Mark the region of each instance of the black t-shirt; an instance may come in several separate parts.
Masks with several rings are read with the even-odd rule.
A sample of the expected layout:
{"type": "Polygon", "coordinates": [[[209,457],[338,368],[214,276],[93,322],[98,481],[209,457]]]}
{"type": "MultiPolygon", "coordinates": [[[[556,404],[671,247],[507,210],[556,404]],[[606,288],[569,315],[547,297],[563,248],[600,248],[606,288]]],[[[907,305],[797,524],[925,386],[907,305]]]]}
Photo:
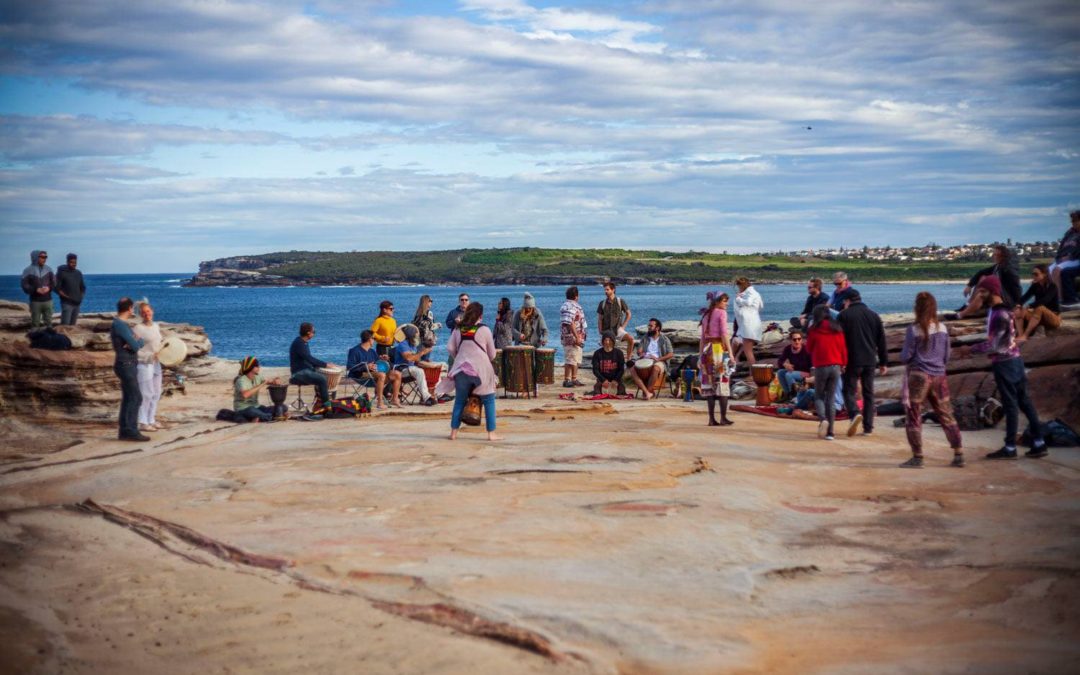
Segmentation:
{"type": "Polygon", "coordinates": [[[625,370],[625,362],[623,352],[616,348],[609,352],[601,348],[594,352],[592,358],[592,362],[597,373],[603,378],[612,379],[616,377],[625,370]]]}

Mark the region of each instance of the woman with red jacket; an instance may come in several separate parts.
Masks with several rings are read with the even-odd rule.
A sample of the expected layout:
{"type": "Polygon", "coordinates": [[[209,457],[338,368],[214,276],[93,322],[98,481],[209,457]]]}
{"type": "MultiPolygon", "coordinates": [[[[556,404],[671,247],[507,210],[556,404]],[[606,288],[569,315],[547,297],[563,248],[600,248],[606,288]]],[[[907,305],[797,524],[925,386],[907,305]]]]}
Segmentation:
{"type": "Polygon", "coordinates": [[[814,372],[815,404],[817,414],[821,419],[818,429],[818,437],[827,440],[834,440],[834,424],[836,411],[835,394],[840,382],[842,370],[847,365],[847,351],[844,335],[838,323],[832,318],[827,305],[819,305],[813,311],[813,322],[806,339],[806,347],[809,351],[814,372]]]}

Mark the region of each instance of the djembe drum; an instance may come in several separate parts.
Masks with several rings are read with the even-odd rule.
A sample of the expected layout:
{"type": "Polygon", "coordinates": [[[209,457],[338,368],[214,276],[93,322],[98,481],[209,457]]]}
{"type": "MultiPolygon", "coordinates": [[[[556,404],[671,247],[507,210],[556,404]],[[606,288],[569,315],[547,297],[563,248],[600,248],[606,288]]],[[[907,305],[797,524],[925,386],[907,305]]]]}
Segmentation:
{"type": "Polygon", "coordinates": [[[761,406],[765,406],[770,404],[771,400],[768,389],[775,373],[775,366],[772,364],[753,364],[751,371],[753,380],[757,386],[756,399],[756,405],[761,406]]]}
{"type": "Polygon", "coordinates": [[[278,420],[288,419],[288,407],[286,403],[289,385],[287,384],[269,384],[267,387],[271,401],[273,404],[273,419],[278,420]]]}
{"type": "Polygon", "coordinates": [[[535,366],[537,370],[536,379],[537,384],[554,385],[555,369],[555,356],[556,350],[552,348],[537,348],[535,351],[536,362],[535,366]]]}
{"type": "Polygon", "coordinates": [[[327,380],[327,390],[331,399],[336,398],[336,391],[342,377],[343,371],[342,369],[332,368],[318,368],[318,372],[324,375],[327,380]]]}
{"type": "Polygon", "coordinates": [[[439,363],[426,362],[422,362],[418,365],[422,368],[429,391],[434,392],[435,388],[438,384],[442,374],[443,364],[439,363]]]}
{"type": "Polygon", "coordinates": [[[504,349],[504,378],[503,387],[505,396],[511,393],[520,394],[525,394],[527,398],[531,398],[535,390],[534,369],[534,357],[535,347],[526,345],[509,346],[504,349]]]}

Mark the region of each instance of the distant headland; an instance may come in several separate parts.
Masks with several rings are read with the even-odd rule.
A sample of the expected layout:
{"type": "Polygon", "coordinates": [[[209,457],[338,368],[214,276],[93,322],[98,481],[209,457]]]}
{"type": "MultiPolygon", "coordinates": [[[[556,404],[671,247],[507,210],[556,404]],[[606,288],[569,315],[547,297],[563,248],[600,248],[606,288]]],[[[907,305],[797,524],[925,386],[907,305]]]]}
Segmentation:
{"type": "MultiPolygon", "coordinates": [[[[942,247],[931,244],[923,247],[901,248],[862,248],[746,254],[609,249],[561,249],[532,247],[404,252],[382,251],[347,252],[291,251],[221,258],[200,263],[198,273],[183,285],[194,286],[451,285],[593,285],[609,280],[621,285],[708,284],[727,282],[744,275],[759,283],[800,283],[813,276],[827,277],[841,269],[863,282],[886,282],[948,280],[962,281],[989,264],[991,244],[942,247]]],[[[1054,243],[1010,244],[1023,262],[1042,262],[1052,256],[1054,243]]]]}

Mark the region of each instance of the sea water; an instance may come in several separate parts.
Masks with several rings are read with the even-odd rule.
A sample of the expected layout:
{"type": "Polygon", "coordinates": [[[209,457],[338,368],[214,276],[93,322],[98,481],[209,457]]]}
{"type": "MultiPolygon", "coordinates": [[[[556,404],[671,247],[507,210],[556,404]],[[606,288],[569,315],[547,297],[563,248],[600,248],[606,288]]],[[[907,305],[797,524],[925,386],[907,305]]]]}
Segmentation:
{"type": "MultiPolygon", "coordinates": [[[[485,307],[485,323],[492,325],[499,298],[508,297],[515,309],[521,308],[524,292],[532,293],[549,327],[549,346],[560,350],[556,360],[562,360],[559,342],[559,308],[565,299],[565,287],[486,286],[465,288],[456,286],[210,287],[181,287],[190,274],[86,275],[87,294],[82,306],[82,312],[113,312],[118,297],[147,298],[154,304],[156,320],[204,326],[212,342],[214,356],[235,360],[253,354],[266,366],[288,365],[288,350],[301,322],[312,322],[317,332],[310,345],[315,357],[344,365],[347,350],[358,342],[359,331],[370,327],[382,299],[394,302],[398,324],[412,321],[421,294],[432,296],[435,319],[442,324],[463,290],[485,307]]],[[[631,327],[644,325],[648,319],[697,321],[708,290],[724,291],[733,297],[737,289],[726,286],[624,286],[617,289],[632,311],[631,327]]],[[[962,283],[890,284],[856,284],[866,303],[878,313],[911,312],[915,293],[926,289],[935,295],[943,312],[962,304],[962,283]]],[[[764,299],[763,320],[783,323],[800,312],[806,297],[806,284],[770,284],[755,286],[764,299]]],[[[589,325],[586,353],[599,347],[598,333],[595,326],[597,305],[604,297],[602,286],[582,286],[580,299],[589,325]]],[[[0,276],[0,298],[27,302],[16,275],[0,276]]],[[[431,360],[445,360],[449,332],[443,327],[431,360]]],[[[59,311],[59,301],[54,297],[54,307],[59,311]]]]}

